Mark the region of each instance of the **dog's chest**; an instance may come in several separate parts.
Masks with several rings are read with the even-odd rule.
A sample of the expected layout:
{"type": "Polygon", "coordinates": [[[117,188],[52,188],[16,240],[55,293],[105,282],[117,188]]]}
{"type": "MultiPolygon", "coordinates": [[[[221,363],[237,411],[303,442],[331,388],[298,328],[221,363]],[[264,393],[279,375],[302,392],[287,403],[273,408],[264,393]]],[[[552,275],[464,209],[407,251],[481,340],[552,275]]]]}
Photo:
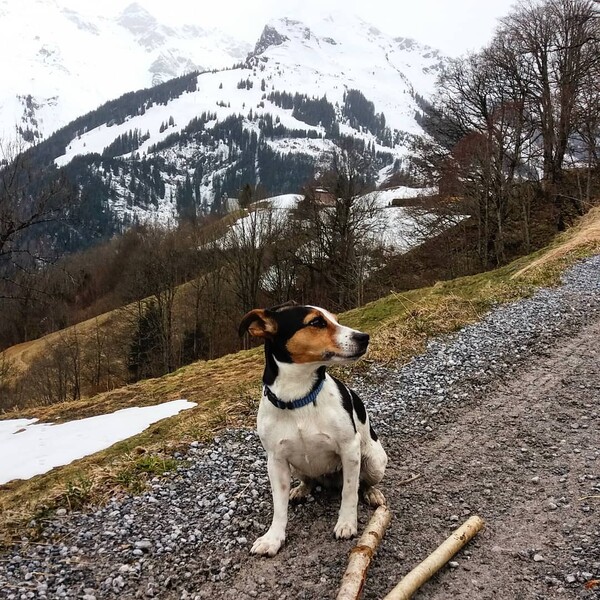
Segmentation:
{"type": "Polygon", "coordinates": [[[296,411],[281,410],[270,406],[265,406],[259,411],[258,430],[262,442],[267,452],[279,458],[286,460],[298,470],[306,475],[315,477],[336,471],[341,467],[340,454],[340,446],[345,442],[349,432],[344,422],[339,420],[345,415],[328,407],[316,407],[312,406],[296,411]]]}

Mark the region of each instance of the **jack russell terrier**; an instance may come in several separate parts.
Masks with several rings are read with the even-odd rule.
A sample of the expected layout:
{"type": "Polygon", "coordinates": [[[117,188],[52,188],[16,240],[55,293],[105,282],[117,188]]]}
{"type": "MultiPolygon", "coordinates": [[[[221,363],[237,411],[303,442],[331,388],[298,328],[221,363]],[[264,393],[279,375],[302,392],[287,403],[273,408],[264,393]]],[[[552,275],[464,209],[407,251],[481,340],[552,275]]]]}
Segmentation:
{"type": "Polygon", "coordinates": [[[374,486],[382,480],[387,462],[387,456],[371,425],[363,403],[355,392],[326,372],[326,366],[353,362],[365,354],[369,340],[369,335],[339,324],[334,315],[321,308],[288,303],[269,309],[255,309],[244,316],[239,329],[241,336],[247,331],[254,337],[264,338],[266,363],[263,378],[264,387],[257,418],[257,430],[267,454],[267,466],[272,492],[274,509],[272,522],[268,531],[254,542],[251,553],[273,557],[284,543],[289,499],[297,501],[309,495],[314,486],[333,480],[342,482],[342,496],[338,519],[334,529],[336,539],[347,539],[357,534],[357,510],[359,486],[365,501],[373,507],[385,504],[385,496],[374,486]],[[290,491],[291,475],[300,479],[300,484],[290,491]]]}

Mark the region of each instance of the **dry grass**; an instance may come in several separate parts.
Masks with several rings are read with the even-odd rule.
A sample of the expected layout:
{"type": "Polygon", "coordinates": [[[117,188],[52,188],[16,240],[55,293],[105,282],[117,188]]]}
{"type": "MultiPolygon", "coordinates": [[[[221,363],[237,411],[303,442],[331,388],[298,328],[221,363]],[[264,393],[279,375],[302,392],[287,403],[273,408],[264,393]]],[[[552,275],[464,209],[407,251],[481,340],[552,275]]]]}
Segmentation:
{"type": "Polygon", "coordinates": [[[585,215],[579,221],[573,228],[557,238],[556,242],[550,249],[518,271],[513,277],[522,279],[526,276],[531,281],[537,281],[548,278],[549,275],[556,279],[568,264],[580,257],[600,252],[600,206],[593,208],[585,215]]]}
{"type": "Polygon", "coordinates": [[[115,310],[87,320],[66,329],[54,332],[40,338],[12,346],[4,350],[0,354],[10,361],[11,363],[18,372],[25,372],[36,358],[41,354],[48,345],[59,341],[61,337],[76,329],[78,333],[84,335],[91,335],[97,326],[104,328],[108,328],[117,327],[122,320],[119,311],[115,310]]]}
{"type": "MultiPolygon", "coordinates": [[[[22,534],[27,523],[36,515],[41,518],[55,506],[77,506],[92,502],[97,503],[122,490],[135,491],[142,489],[148,476],[172,466],[168,459],[173,449],[194,440],[209,440],[219,431],[228,426],[252,426],[260,389],[260,377],[262,369],[262,349],[256,348],[211,361],[195,363],[165,377],[145,381],[80,401],[21,411],[2,417],[35,416],[46,421],[72,420],[131,406],[151,405],[173,399],[184,398],[196,402],[197,407],[155,424],[142,433],[100,452],[26,481],[15,481],[0,488],[0,540],[8,541],[15,533],[22,534]]],[[[561,271],[579,257],[600,252],[600,210],[596,209],[546,251],[541,251],[495,271],[436,284],[429,288],[388,296],[340,316],[341,322],[373,334],[370,359],[383,362],[406,361],[420,352],[432,336],[451,332],[477,320],[495,303],[509,301],[530,294],[536,285],[547,285],[556,282],[561,271]]]]}
{"type": "Polygon", "coordinates": [[[397,362],[404,363],[423,351],[427,342],[431,337],[451,333],[469,324],[480,320],[493,304],[510,301],[525,296],[530,292],[530,288],[517,283],[511,285],[500,278],[482,275],[460,280],[464,285],[455,285],[454,282],[442,283],[427,289],[400,294],[392,294],[389,298],[396,305],[391,315],[381,320],[372,331],[372,340],[369,353],[371,359],[381,363],[397,362]]]}
{"type": "Polygon", "coordinates": [[[394,360],[404,362],[422,352],[428,339],[433,335],[447,334],[457,330],[464,325],[477,321],[481,317],[472,301],[463,299],[451,293],[448,297],[430,295],[416,302],[405,296],[400,297],[400,302],[404,303],[404,311],[400,314],[385,321],[375,333],[370,353],[370,358],[379,362],[388,362],[394,360]]]}

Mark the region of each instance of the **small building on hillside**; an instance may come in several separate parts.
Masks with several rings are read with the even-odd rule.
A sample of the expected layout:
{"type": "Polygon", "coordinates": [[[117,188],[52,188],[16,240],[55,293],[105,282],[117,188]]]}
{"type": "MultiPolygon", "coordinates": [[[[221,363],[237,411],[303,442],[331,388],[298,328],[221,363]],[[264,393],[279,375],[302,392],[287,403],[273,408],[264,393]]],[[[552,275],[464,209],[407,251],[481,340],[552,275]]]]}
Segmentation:
{"type": "Polygon", "coordinates": [[[324,206],[333,206],[336,200],[335,195],[326,189],[324,188],[315,188],[314,193],[315,201],[320,204],[324,206]]]}

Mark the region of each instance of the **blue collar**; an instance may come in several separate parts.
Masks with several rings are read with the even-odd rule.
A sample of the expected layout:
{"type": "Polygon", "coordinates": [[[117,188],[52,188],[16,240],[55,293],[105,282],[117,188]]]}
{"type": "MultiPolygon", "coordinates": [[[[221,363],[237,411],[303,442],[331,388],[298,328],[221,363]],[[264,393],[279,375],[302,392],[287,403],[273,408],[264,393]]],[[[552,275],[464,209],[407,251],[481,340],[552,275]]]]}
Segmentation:
{"type": "Polygon", "coordinates": [[[309,393],[302,398],[287,402],[280,400],[270,389],[267,385],[264,385],[264,394],[273,405],[278,408],[291,410],[301,408],[315,402],[316,405],[316,399],[324,384],[325,378],[324,376],[319,378],[309,393]]]}

